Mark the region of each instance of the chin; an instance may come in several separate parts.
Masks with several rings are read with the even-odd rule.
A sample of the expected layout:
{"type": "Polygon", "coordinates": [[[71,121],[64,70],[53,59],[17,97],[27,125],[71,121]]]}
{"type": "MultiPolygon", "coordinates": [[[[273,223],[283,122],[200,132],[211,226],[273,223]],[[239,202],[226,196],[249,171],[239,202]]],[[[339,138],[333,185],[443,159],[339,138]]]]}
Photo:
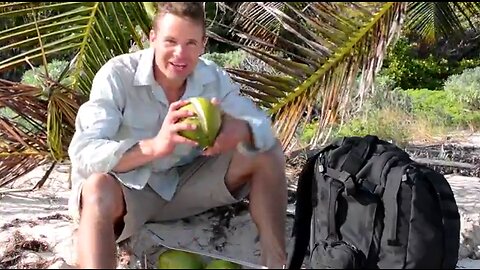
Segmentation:
{"type": "Polygon", "coordinates": [[[166,74],[166,77],[170,80],[174,81],[185,80],[188,75],[188,74],[183,75],[183,74],[174,73],[168,72],[170,73],[166,74]]]}
{"type": "Polygon", "coordinates": [[[183,72],[168,71],[166,74],[166,76],[170,79],[178,80],[181,79],[185,79],[193,72],[191,71],[181,71],[183,72]]]}

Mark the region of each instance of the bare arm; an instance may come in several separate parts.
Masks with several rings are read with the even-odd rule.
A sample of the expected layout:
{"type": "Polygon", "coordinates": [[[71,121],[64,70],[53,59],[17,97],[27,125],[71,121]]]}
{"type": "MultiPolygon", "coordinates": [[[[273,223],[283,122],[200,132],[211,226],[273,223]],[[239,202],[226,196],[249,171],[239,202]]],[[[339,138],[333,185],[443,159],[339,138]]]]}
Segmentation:
{"type": "Polygon", "coordinates": [[[242,145],[260,152],[270,149],[276,142],[276,138],[272,128],[272,124],[270,119],[267,114],[263,111],[250,99],[240,94],[239,86],[231,80],[226,72],[222,70],[221,75],[221,87],[224,89],[228,89],[228,92],[221,102],[222,109],[229,117],[226,118],[234,119],[233,121],[238,122],[242,129],[236,131],[243,135],[240,140],[241,144],[242,145]]]}
{"type": "Polygon", "coordinates": [[[185,143],[195,146],[198,144],[191,140],[185,138],[178,135],[178,131],[183,130],[194,130],[196,126],[188,124],[177,123],[178,119],[194,115],[191,111],[184,110],[182,111],[178,111],[179,108],[187,104],[189,101],[178,101],[171,104],[167,115],[157,136],[149,139],[141,140],[129,150],[123,154],[121,158],[113,169],[116,172],[126,172],[148,163],[156,159],[163,158],[171,154],[178,143],[185,143]]]}
{"type": "Polygon", "coordinates": [[[113,169],[114,172],[120,173],[129,171],[136,168],[144,165],[158,158],[163,158],[160,156],[156,156],[153,149],[154,139],[147,139],[140,141],[130,149],[122,155],[122,157],[113,169]]]}
{"type": "Polygon", "coordinates": [[[114,137],[122,121],[122,109],[125,103],[126,96],[123,90],[124,88],[113,64],[109,63],[98,72],[93,82],[90,99],[79,108],[76,121],[76,130],[68,149],[70,159],[81,175],[85,177],[94,173],[106,173],[110,171],[126,172],[145,165],[153,160],[168,156],[173,151],[176,144],[183,143],[195,145],[196,143],[177,135],[178,130],[186,130],[196,128],[191,125],[176,123],[178,119],[192,115],[190,111],[184,110],[180,111],[176,110],[188,102],[186,101],[172,103],[161,129],[155,137],[142,140],[131,138],[117,141],[109,138],[114,137]]]}

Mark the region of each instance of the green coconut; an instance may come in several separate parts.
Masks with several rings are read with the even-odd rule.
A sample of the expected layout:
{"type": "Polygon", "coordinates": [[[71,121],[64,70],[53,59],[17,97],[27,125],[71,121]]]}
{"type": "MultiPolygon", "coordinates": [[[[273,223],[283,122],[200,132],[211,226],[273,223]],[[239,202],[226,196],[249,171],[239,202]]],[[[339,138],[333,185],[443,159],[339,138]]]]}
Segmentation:
{"type": "Polygon", "coordinates": [[[201,257],[197,254],[176,250],[168,250],[159,255],[157,263],[157,268],[160,269],[203,269],[204,265],[201,257]]]}
{"type": "Polygon", "coordinates": [[[205,269],[241,269],[241,266],[238,264],[224,260],[216,259],[211,261],[206,265],[205,269]]]}
{"type": "Polygon", "coordinates": [[[213,146],[216,138],[220,130],[221,124],[221,112],[219,108],[213,104],[208,99],[201,97],[194,97],[189,99],[190,103],[179,109],[182,110],[188,110],[193,111],[196,115],[180,120],[184,123],[196,124],[196,130],[184,130],[179,132],[180,135],[194,141],[198,142],[200,146],[204,148],[213,146]]]}

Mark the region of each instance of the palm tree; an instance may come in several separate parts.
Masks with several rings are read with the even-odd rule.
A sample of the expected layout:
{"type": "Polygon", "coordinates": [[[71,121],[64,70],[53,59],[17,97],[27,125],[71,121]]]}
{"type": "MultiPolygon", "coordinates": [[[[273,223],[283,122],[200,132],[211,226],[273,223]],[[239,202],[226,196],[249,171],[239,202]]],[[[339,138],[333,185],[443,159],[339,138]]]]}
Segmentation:
{"type": "Polygon", "coordinates": [[[0,58],[0,74],[30,65],[47,64],[47,62],[58,57],[70,56],[71,62],[57,80],[50,78],[48,70],[36,75],[43,78],[43,86],[33,87],[0,79],[0,122],[0,161],[0,188],[4,187],[15,179],[41,164],[52,161],[59,162],[67,159],[67,148],[74,131],[75,116],[80,104],[88,97],[89,89],[95,73],[109,58],[129,51],[132,41],[142,48],[141,32],[148,33],[151,21],[142,3],[128,3],[94,2],[90,3],[68,2],[27,2],[20,3],[2,2],[0,6],[0,16],[2,23],[0,30],[0,55],[10,55],[6,58],[0,58]],[[66,76],[71,78],[68,85],[58,84],[66,76]]]}
{"type": "Polygon", "coordinates": [[[249,95],[272,115],[278,135],[287,151],[295,131],[305,114],[309,114],[318,103],[320,108],[319,123],[311,145],[315,145],[327,137],[332,123],[336,121],[339,114],[352,105],[352,96],[356,96],[361,100],[371,86],[374,74],[381,66],[385,50],[389,44],[399,33],[406,7],[405,3],[368,3],[364,4],[350,3],[256,3],[243,3],[235,9],[222,6],[234,14],[237,19],[233,25],[225,26],[231,28],[232,35],[228,37],[221,37],[212,33],[212,38],[223,41],[242,49],[265,62],[277,71],[276,75],[268,75],[250,71],[234,69],[228,70],[238,82],[244,85],[244,92],[249,95]],[[361,76],[361,85],[359,89],[352,89],[356,76],[361,76]]]}
{"type": "Polygon", "coordinates": [[[406,20],[406,28],[415,33],[418,34],[425,43],[429,44],[433,43],[441,38],[462,38],[468,30],[472,30],[476,31],[476,26],[471,17],[478,16],[480,9],[480,2],[411,2],[408,7],[408,16],[406,20]]]}
{"type": "MultiPolygon", "coordinates": [[[[280,138],[286,150],[290,149],[295,131],[305,113],[309,115],[315,106],[319,107],[319,124],[311,145],[322,143],[328,136],[330,124],[338,120],[340,115],[354,105],[353,101],[360,102],[369,90],[376,72],[381,66],[386,49],[399,35],[407,8],[407,2],[347,3],[296,2],[290,3],[239,3],[227,5],[221,2],[217,2],[219,8],[234,15],[233,25],[224,25],[218,20],[210,21],[213,26],[229,30],[227,34],[221,36],[209,31],[209,37],[241,48],[270,67],[274,72],[269,73],[235,69],[228,69],[236,81],[242,84],[243,93],[248,95],[271,115],[280,138]],[[360,87],[353,88],[356,77],[360,77],[360,87]]],[[[116,55],[128,52],[133,45],[143,49],[142,34],[148,33],[151,21],[151,5],[132,2],[107,3],[101,2],[84,3],[74,2],[28,2],[18,3],[2,2],[0,6],[0,19],[14,23],[0,28],[0,55],[10,55],[0,59],[0,74],[27,65],[45,64],[58,56],[75,56],[60,77],[68,76],[72,79],[68,85],[62,85],[48,75],[48,69],[43,76],[44,84],[40,87],[33,87],[7,81],[0,81],[0,110],[7,109],[13,117],[0,116],[1,132],[0,152],[1,158],[0,176],[9,176],[0,180],[0,188],[43,162],[67,160],[66,149],[73,133],[76,110],[88,95],[91,83],[96,72],[107,60],[116,55]]]]}

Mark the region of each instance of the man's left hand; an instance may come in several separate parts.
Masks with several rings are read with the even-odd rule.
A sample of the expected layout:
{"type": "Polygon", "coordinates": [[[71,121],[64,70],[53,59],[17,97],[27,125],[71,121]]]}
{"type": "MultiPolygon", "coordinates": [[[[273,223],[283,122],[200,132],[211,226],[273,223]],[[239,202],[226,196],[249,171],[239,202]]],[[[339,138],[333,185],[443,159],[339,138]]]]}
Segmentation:
{"type": "MultiPolygon", "coordinates": [[[[237,119],[229,115],[224,113],[222,117],[222,126],[217,137],[213,146],[206,149],[203,154],[207,156],[215,155],[227,152],[236,148],[238,144],[243,141],[247,141],[247,142],[251,140],[251,135],[250,128],[247,122],[243,120],[237,119]]],[[[211,102],[218,106],[218,102],[215,98],[211,102]]]]}

